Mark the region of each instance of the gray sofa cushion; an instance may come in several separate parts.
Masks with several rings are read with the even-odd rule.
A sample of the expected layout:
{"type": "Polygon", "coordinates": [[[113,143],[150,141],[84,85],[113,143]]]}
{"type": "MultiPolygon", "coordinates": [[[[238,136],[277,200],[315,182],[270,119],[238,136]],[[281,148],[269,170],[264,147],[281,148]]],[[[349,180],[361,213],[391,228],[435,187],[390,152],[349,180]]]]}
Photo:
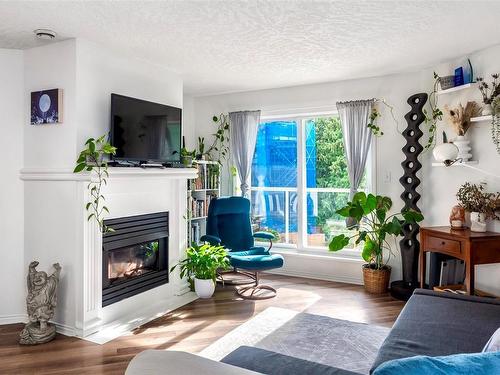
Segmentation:
{"type": "Polygon", "coordinates": [[[241,346],[229,354],[220,361],[222,362],[264,374],[271,375],[303,375],[307,374],[324,375],[358,375],[360,374],[349,371],[289,356],[258,348],[245,346],[241,346]]]}
{"type": "Polygon", "coordinates": [[[409,300],[396,321],[389,335],[384,342],[372,367],[372,371],[382,363],[392,359],[403,358],[419,355],[440,356],[461,353],[468,353],[481,352],[487,341],[500,325],[500,301],[492,299],[435,292],[428,290],[417,289],[409,300]]]}

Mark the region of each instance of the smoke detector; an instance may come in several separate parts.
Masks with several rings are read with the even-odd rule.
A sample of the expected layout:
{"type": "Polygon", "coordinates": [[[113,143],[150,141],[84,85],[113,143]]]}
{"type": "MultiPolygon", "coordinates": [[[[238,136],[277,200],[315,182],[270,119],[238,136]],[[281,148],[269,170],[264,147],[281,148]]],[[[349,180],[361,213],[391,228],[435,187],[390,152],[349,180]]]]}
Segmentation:
{"type": "Polygon", "coordinates": [[[56,34],[54,31],[47,29],[35,29],[34,32],[37,38],[44,40],[52,40],[56,38],[56,34]]]}

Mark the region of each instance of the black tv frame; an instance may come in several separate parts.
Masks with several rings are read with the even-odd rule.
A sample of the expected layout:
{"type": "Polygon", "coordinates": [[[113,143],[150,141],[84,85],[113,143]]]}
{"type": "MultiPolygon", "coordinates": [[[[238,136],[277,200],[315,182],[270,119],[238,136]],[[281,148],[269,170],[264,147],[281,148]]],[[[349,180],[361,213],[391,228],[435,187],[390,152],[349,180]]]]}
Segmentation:
{"type": "MultiPolygon", "coordinates": [[[[179,144],[182,148],[182,135],[183,131],[182,114],[182,108],[172,106],[160,103],[145,100],[136,98],[114,93],[111,93],[110,100],[110,142],[113,147],[114,136],[113,101],[113,97],[118,97],[135,100],[136,101],[158,105],[178,109],[180,112],[180,129],[179,144]]],[[[135,162],[139,165],[146,165],[151,162],[152,163],[158,163],[164,165],[169,165],[180,164],[180,152],[179,154],[179,160],[172,160],[150,159],[130,158],[126,158],[118,157],[111,155],[110,158],[111,161],[116,161],[118,167],[120,161],[125,162],[135,162]]]]}

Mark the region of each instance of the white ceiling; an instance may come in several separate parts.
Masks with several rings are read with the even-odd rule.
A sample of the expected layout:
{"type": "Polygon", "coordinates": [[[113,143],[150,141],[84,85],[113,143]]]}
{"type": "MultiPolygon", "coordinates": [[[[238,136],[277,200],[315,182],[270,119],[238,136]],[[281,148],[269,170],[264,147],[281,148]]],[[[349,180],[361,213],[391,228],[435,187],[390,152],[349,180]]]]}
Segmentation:
{"type": "Polygon", "coordinates": [[[32,31],[37,28],[49,28],[57,32],[60,38],[82,37],[109,47],[116,51],[165,65],[183,76],[186,93],[198,95],[288,86],[389,74],[426,67],[500,42],[498,19],[500,12],[500,2],[489,1],[271,1],[225,1],[104,1],[0,2],[0,48],[28,48],[44,43],[34,38],[32,31]]]}

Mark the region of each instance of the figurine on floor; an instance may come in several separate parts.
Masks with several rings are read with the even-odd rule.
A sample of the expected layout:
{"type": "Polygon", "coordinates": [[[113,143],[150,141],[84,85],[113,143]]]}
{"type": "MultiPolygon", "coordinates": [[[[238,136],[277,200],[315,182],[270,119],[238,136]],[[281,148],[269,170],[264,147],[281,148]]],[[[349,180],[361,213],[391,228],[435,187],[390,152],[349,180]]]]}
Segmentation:
{"type": "Polygon", "coordinates": [[[20,335],[20,344],[31,345],[45,343],[52,340],[55,336],[56,332],[55,325],[47,322],[54,316],[54,312],[56,305],[56,293],[61,267],[57,262],[53,266],[55,270],[53,274],[49,276],[43,271],[37,271],[36,268],[40,263],[36,261],[32,261],[29,266],[29,270],[27,279],[28,293],[26,301],[29,320],[20,335]]]}

